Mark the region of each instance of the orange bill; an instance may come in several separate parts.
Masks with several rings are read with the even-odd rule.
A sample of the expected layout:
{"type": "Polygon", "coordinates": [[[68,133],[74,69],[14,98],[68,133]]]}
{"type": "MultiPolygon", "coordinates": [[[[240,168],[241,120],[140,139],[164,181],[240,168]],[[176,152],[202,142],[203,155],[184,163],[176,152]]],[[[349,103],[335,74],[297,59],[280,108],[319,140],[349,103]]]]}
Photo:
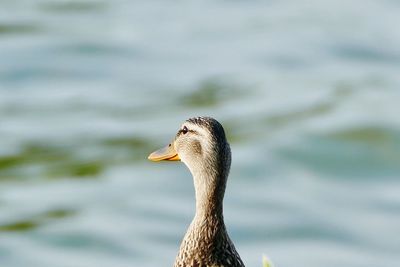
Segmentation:
{"type": "Polygon", "coordinates": [[[172,161],[176,161],[180,160],[178,153],[176,152],[172,143],[167,146],[155,151],[148,156],[148,159],[152,161],[160,161],[165,160],[172,161]]]}

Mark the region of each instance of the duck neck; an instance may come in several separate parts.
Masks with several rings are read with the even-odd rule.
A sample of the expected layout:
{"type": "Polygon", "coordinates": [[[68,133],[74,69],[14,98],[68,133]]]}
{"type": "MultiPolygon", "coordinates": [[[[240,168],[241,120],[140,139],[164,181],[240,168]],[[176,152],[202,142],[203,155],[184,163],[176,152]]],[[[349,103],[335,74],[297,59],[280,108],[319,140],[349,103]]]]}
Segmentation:
{"type": "Polygon", "coordinates": [[[208,171],[203,171],[194,175],[194,179],[196,199],[196,209],[195,220],[204,222],[211,219],[223,222],[223,201],[225,189],[225,184],[226,178],[224,174],[218,173],[211,173],[208,171]]]}

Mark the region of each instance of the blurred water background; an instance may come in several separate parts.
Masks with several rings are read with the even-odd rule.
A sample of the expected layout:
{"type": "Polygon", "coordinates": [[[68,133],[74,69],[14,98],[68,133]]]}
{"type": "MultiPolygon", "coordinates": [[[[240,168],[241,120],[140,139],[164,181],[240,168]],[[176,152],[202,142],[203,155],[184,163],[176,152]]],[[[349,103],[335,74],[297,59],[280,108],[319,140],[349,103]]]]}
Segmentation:
{"type": "Polygon", "coordinates": [[[280,267],[369,267],[399,266],[400,262],[400,18],[400,2],[391,0],[319,1],[134,1],[0,0],[0,267],[79,267],[172,266],[179,244],[194,213],[194,194],[191,176],[183,164],[155,164],[147,161],[147,154],[171,140],[183,120],[196,115],[211,115],[223,123],[233,150],[233,164],[225,200],[225,219],[232,238],[247,266],[261,266],[261,257],[264,252],[280,267]]]}

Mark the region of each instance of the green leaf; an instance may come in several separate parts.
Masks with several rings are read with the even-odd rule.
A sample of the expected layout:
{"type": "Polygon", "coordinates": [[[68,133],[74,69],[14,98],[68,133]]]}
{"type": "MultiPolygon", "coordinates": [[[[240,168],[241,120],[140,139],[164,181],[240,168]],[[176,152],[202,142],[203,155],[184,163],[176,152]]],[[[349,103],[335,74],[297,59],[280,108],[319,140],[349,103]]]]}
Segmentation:
{"type": "Polygon", "coordinates": [[[262,259],[263,267],[274,267],[272,263],[269,258],[265,255],[264,254],[262,259]]]}

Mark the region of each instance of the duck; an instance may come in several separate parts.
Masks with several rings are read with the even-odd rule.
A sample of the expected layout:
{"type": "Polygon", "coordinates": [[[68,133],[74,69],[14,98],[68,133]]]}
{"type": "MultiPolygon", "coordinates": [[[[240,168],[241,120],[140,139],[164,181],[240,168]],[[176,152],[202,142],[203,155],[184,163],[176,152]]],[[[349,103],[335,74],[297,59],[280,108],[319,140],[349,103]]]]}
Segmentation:
{"type": "Polygon", "coordinates": [[[175,260],[174,267],[244,267],[244,264],[228,234],[224,221],[223,212],[223,202],[226,186],[231,164],[231,153],[230,146],[227,140],[223,126],[216,119],[209,117],[195,117],[187,120],[182,124],[171,143],[149,155],[148,159],[155,162],[164,161],[182,161],[190,171],[193,177],[195,192],[196,208],[194,217],[181,243],[180,248],[175,260]]]}

